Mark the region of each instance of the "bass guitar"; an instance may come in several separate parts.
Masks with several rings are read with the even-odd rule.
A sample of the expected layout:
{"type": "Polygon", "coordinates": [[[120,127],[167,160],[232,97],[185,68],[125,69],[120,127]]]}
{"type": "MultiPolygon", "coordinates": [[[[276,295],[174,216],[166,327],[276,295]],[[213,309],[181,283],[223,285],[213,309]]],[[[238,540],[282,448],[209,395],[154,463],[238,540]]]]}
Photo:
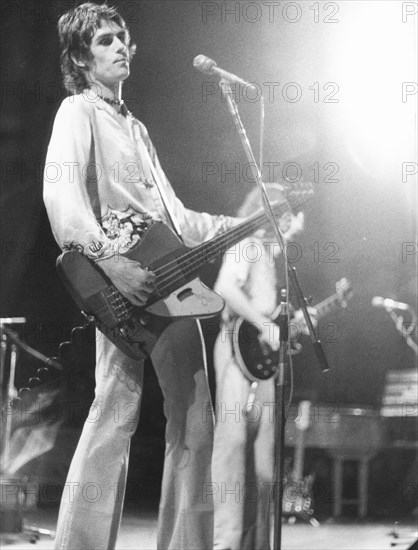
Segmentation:
{"type": "MultiPolygon", "coordinates": [[[[279,360],[279,350],[275,351],[266,344],[260,342],[260,336],[261,332],[256,325],[247,321],[242,317],[239,317],[234,324],[231,335],[236,362],[246,377],[251,381],[266,380],[275,375],[277,371],[277,367],[279,360]]],[[[336,293],[317,304],[314,308],[316,311],[316,317],[318,320],[330,312],[338,307],[346,307],[348,299],[352,297],[353,293],[350,283],[346,278],[343,278],[336,283],[336,293]]],[[[277,324],[279,307],[275,313],[272,323],[277,324]]],[[[301,347],[292,350],[292,353],[298,353],[301,347]]]]}
{"type": "MultiPolygon", "coordinates": [[[[262,211],[216,237],[193,248],[186,247],[167,225],[161,222],[156,222],[148,228],[141,239],[128,253],[118,256],[115,260],[123,262],[124,258],[137,261],[144,267],[155,273],[155,291],[144,307],[134,306],[122,295],[94,262],[76,250],[69,250],[60,255],[57,261],[57,270],[65,286],[86,317],[130,358],[140,360],[149,356],[164,329],[174,320],[188,317],[207,318],[222,312],[224,301],[219,295],[209,289],[199,280],[199,276],[206,265],[229,248],[267,224],[268,218],[262,211]]],[[[280,217],[290,209],[297,209],[313,194],[312,185],[303,181],[287,189],[285,202],[273,204],[274,215],[280,217]]]]}

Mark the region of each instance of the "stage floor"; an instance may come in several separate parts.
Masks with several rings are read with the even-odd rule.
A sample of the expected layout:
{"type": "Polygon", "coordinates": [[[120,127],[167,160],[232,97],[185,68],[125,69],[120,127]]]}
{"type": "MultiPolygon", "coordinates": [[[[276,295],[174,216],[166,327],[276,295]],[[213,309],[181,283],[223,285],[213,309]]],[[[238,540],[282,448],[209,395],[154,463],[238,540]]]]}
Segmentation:
{"type": "MultiPolygon", "coordinates": [[[[297,523],[293,525],[283,524],[282,531],[282,550],[408,550],[418,538],[416,521],[411,516],[405,519],[357,521],[353,518],[339,521],[330,520],[322,522],[319,527],[314,527],[309,524],[297,523]]],[[[126,507],[117,546],[117,550],[156,550],[156,541],[157,514],[156,510],[139,510],[133,507],[126,507]]],[[[31,549],[48,550],[53,548],[53,541],[51,537],[42,534],[34,546],[26,535],[8,535],[2,537],[1,547],[12,550],[27,550],[31,549]]],[[[26,525],[38,528],[54,530],[56,525],[57,509],[35,509],[25,514],[24,521],[26,525]]]]}

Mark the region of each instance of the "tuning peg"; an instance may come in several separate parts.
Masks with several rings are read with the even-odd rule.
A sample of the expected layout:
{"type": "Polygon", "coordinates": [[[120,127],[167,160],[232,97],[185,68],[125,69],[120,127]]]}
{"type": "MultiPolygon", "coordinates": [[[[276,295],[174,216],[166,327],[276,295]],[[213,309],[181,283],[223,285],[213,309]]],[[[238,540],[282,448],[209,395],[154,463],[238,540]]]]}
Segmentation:
{"type": "Polygon", "coordinates": [[[29,388],[33,388],[37,386],[41,383],[41,379],[37,377],[32,377],[28,380],[28,384],[29,388]]]}
{"type": "Polygon", "coordinates": [[[39,367],[37,371],[37,375],[41,380],[45,380],[49,374],[49,369],[46,367],[39,367]]]}

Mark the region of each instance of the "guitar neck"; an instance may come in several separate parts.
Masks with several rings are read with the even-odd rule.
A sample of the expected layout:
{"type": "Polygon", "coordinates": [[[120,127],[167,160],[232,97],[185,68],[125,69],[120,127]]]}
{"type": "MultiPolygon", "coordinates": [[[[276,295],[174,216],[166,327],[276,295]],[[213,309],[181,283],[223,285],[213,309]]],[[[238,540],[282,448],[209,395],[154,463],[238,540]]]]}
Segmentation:
{"type": "Polygon", "coordinates": [[[333,310],[338,308],[340,303],[340,296],[336,293],[334,294],[315,305],[314,308],[317,312],[316,316],[318,320],[323,317],[333,310]]]}
{"type": "Polygon", "coordinates": [[[306,430],[308,429],[310,422],[310,414],[311,402],[306,400],[300,402],[299,406],[300,408],[300,417],[298,427],[300,431],[299,436],[297,439],[295,449],[294,466],[292,476],[294,481],[301,481],[303,477],[304,458],[305,448],[305,444],[306,430]]]}
{"type": "Polygon", "coordinates": [[[302,481],[303,477],[304,460],[305,448],[305,431],[300,431],[298,439],[295,447],[294,464],[292,474],[292,478],[294,482],[302,481]]]}
{"type": "MultiPolygon", "coordinates": [[[[183,274],[192,277],[198,275],[203,267],[210,261],[215,259],[220,253],[225,253],[227,249],[249,236],[259,229],[266,225],[268,219],[265,213],[263,212],[248,219],[211,240],[195,247],[181,257],[177,259],[181,266],[183,274]]],[[[276,217],[280,217],[292,207],[288,202],[273,205],[273,212],[276,217]]]]}
{"type": "MultiPolygon", "coordinates": [[[[268,218],[264,210],[214,238],[197,246],[178,256],[173,260],[155,270],[156,278],[156,286],[160,296],[171,293],[186,281],[190,281],[200,275],[205,266],[219,255],[225,253],[228,249],[267,224],[268,218]]],[[[279,204],[273,204],[272,209],[275,218],[280,217],[288,211],[297,208],[305,202],[312,192],[311,186],[306,185],[290,192],[288,199],[279,204]]]]}

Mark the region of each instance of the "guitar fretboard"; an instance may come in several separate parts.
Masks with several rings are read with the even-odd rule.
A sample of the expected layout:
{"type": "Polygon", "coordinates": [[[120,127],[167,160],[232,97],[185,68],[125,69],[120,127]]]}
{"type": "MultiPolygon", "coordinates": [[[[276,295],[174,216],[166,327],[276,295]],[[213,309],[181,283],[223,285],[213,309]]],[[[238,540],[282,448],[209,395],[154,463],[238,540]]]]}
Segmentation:
{"type": "Polygon", "coordinates": [[[317,312],[317,318],[320,319],[331,311],[335,309],[339,306],[341,300],[338,294],[336,293],[315,305],[315,308],[317,312]]]}
{"type": "MultiPolygon", "coordinates": [[[[215,259],[220,253],[225,253],[227,249],[239,242],[267,224],[268,218],[264,211],[249,218],[243,222],[221,234],[209,241],[197,246],[163,266],[155,270],[156,278],[156,286],[160,296],[167,295],[178,288],[179,281],[190,280],[199,275],[203,267],[215,259]]],[[[278,204],[274,204],[272,208],[275,217],[279,217],[289,210],[296,208],[305,202],[312,192],[311,187],[305,189],[296,191],[288,200],[278,204]]]]}

